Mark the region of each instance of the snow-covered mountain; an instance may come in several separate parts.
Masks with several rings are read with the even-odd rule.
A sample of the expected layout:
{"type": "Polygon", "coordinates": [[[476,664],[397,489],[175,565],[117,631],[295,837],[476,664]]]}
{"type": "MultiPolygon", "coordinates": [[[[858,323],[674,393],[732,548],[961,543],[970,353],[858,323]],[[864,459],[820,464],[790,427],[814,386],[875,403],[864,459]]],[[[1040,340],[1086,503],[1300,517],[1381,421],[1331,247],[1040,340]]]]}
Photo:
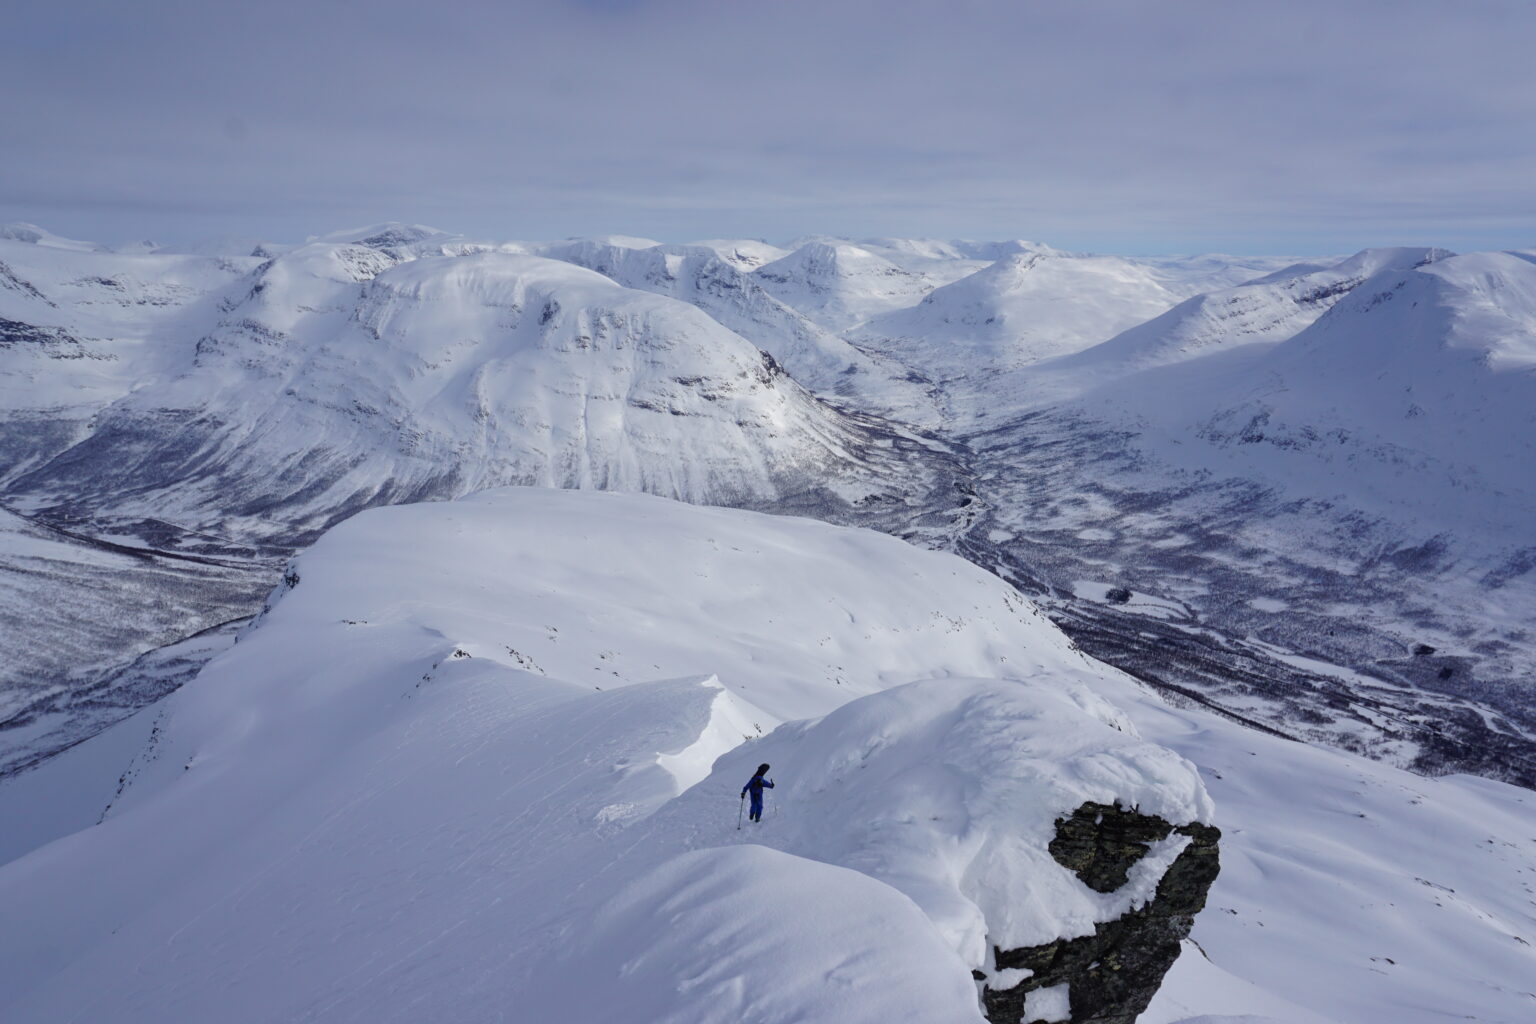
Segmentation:
{"type": "Polygon", "coordinates": [[[1303,329],[1369,278],[1383,271],[1412,269],[1454,255],[1446,250],[1427,248],[1369,249],[1329,266],[1296,265],[1228,288],[1202,292],[1175,307],[1073,357],[1055,362],[1051,370],[1091,369],[1100,374],[1115,376],[1208,354],[1212,348],[1285,341],[1303,329]]]}
{"type": "MultiPolygon", "coordinates": [[[[264,517],[281,507],[286,521],[332,521],[383,488],[444,495],[510,482],[640,489],[696,501],[779,501],[791,494],[852,501],[908,488],[884,438],[819,402],[755,347],[690,305],[629,289],[560,261],[494,251],[416,260],[366,245],[316,243],[253,270],[245,294],[225,303],[180,373],[143,387],[100,419],[93,442],[116,448],[108,432],[138,433],[144,417],[188,418],[176,437],[177,459],[155,450],[119,475],[140,489],[153,480],[151,464],[171,479],[184,479],[186,460],[215,467],[221,479],[247,472],[262,478],[264,517]],[[273,469],[289,495],[272,494],[273,469]],[[195,452],[189,435],[208,434],[195,452]]],[[[70,468],[55,462],[49,470],[33,469],[17,486],[35,493],[70,468]]],[[[220,516],[240,492],[219,487],[220,516]]],[[[90,447],[76,443],[69,461],[91,459],[90,447]]]]}
{"type": "MultiPolygon", "coordinates": [[[[632,288],[571,264],[407,225],[384,225],[301,246],[263,260],[83,252],[14,241],[0,243],[0,401],[0,487],[4,506],[57,543],[74,534],[86,549],[46,564],[15,561],[6,570],[18,618],[42,603],[74,606],[76,618],[103,624],[44,647],[5,653],[9,724],[36,732],[45,701],[147,651],[227,620],[256,599],[280,561],[336,521],[371,505],[454,496],[506,484],[639,490],[694,501],[887,518],[893,529],[910,526],[905,509],[947,502],[953,473],[944,447],[902,427],[825,404],[785,373],[773,358],[691,304],[632,288]],[[127,557],[178,577],[177,590],[208,590],[202,600],[145,602],[129,624],[112,609],[135,588],[85,586],[98,542],[123,548],[127,557]],[[88,653],[79,643],[123,639],[88,653]]],[[[30,629],[6,633],[5,645],[29,643],[30,629]]]]}
{"type": "Polygon", "coordinates": [[[182,371],[142,385],[96,416],[91,434],[10,482],[32,508],[50,511],[109,508],[129,521],[155,515],[196,531],[222,531],[231,539],[256,545],[277,532],[302,537],[364,506],[409,498],[444,497],[506,483],[645,490],[695,501],[765,502],[821,492],[836,478],[833,494],[851,501],[886,492],[902,473],[895,457],[866,430],[814,399],[757,349],[688,305],[619,287],[605,277],[556,261],[498,252],[400,262],[372,247],[318,243],[280,257],[253,273],[249,289],[198,339],[182,371]]]}
{"type": "Polygon", "coordinates": [[[859,407],[883,413],[902,412],[907,420],[933,425],[934,418],[921,415],[928,393],[903,364],[867,353],[771,295],[757,275],[745,271],[710,247],[699,245],[638,248],[584,240],[541,247],[540,254],[592,269],[629,288],[661,294],[691,304],[773,356],[798,381],[821,393],[854,401],[859,407]]]}
{"type": "Polygon", "coordinates": [[[1528,782],[1536,778],[1529,679],[1536,662],[1525,625],[1536,606],[1530,523],[1536,510],[1536,378],[1532,356],[1536,266],[1513,255],[1401,250],[1362,254],[1333,269],[1285,276],[1202,298],[1060,365],[1079,397],[1051,404],[972,442],[999,472],[980,491],[989,511],[976,526],[1065,597],[1066,614],[1088,616],[1080,639],[1099,631],[1126,665],[1142,663],[1177,686],[1198,678],[1200,694],[1290,733],[1355,746],[1423,768],[1454,764],[1528,782]],[[1264,661],[1277,652],[1300,672],[1250,679],[1248,656],[1264,661]]]}
{"type": "Polygon", "coordinates": [[[9,1019],[144,1019],[516,1019],[1101,1021],[1184,1022],[1335,1022],[1523,1019],[1531,1005],[1530,792],[1536,781],[1531,620],[1536,614],[1536,257],[1371,249],[1343,261],[1085,256],[1030,243],[886,239],[672,244],[619,236],[559,242],[495,241],[385,223],[286,244],[233,240],[172,249],[73,242],[23,224],[0,237],[0,866],[0,1000],[9,1019]],[[778,774],[765,824],[737,834],[740,783],[763,760],[778,774]],[[889,536],[699,505],[731,505],[873,526],[889,536]]]}
{"type": "Polygon", "coordinates": [[[1530,793],[1480,779],[1433,779],[1256,732],[1199,709],[1177,709],[1078,651],[1010,586],[966,562],[868,532],[635,496],[516,488],[451,502],[368,511],[334,530],[297,560],[255,625],[165,702],[0,787],[8,863],[0,864],[0,1004],[8,1021],[555,1019],[569,1021],[1084,1021],[1131,1013],[1146,951],[1168,941],[1179,957],[1139,1020],[1159,1024],[1232,1020],[1318,1024],[1519,1019],[1531,1006],[1530,793]],[[1172,916],[1145,933],[1125,930],[1172,893],[1170,878],[1219,824],[1220,870],[1185,943],[1172,916]],[[762,760],[775,780],[764,821],[736,829],[740,786],[762,760]],[[1164,824],[1150,834],[1095,833],[1108,819],[1164,824]],[[1048,968],[1012,965],[1025,954],[1051,957],[1048,968]]]}
{"type": "MultiPolygon", "coordinates": [[[[1031,589],[1095,652],[1281,731],[1364,748],[1429,771],[1448,765],[1524,780],[1532,728],[1514,685],[1532,656],[1518,624],[1530,611],[1521,436],[1521,370],[1486,375],[1399,356],[1378,315],[1338,328],[1382,277],[1455,264],[1442,249],[1377,250],[1277,269],[1274,259],[1094,257],[1023,242],[807,238],[784,248],[730,239],[680,246],[621,236],[553,243],[484,241],[405,223],[338,231],[300,246],[259,244],[255,256],[116,252],[23,226],[0,244],[0,313],[7,342],[0,360],[0,479],[16,554],[4,568],[18,625],[38,602],[68,608],[69,636],[9,658],[26,679],[8,689],[13,739],[66,712],[78,737],[111,693],[157,694],[186,674],[173,644],[245,613],[289,553],[355,509],[514,482],[621,488],[869,523],[925,544],[953,549],[1031,589]],[[137,602],[134,616],[111,613],[144,580],[164,580],[176,600],[137,602]],[[1402,403],[1391,390],[1440,385],[1436,404],[1402,403]],[[1091,343],[1126,320],[1172,305],[1102,344],[1091,343]],[[150,574],[98,570],[103,551],[150,574]],[[31,561],[41,537],[55,558],[31,561]],[[1323,329],[1354,338],[1322,344],[1323,329]]],[[[1477,274],[1514,302],[1531,259],[1504,254],[1430,304],[1411,297],[1389,329],[1432,340],[1458,324],[1455,346],[1519,352],[1523,313],[1478,314],[1477,274]]],[[[27,739],[16,764],[44,749],[27,739]]]]}
{"type": "Polygon", "coordinates": [[[980,271],[928,293],[917,305],[872,318],[857,328],[853,336],[895,355],[941,381],[1002,372],[1093,345],[1167,310],[1177,299],[1147,268],[1116,257],[1083,257],[1049,253],[1022,253],[1003,257],[980,271]]]}
{"type": "Polygon", "coordinates": [[[709,239],[688,243],[689,248],[703,247],[713,252],[723,260],[739,270],[750,271],[788,255],[789,250],[755,239],[709,239]]]}
{"type": "Polygon", "coordinates": [[[1359,285],[1312,325],[1250,359],[1160,375],[1156,399],[1147,388],[1111,389],[1094,400],[1115,403],[1205,441],[1210,447],[1252,458],[1250,472],[1278,472],[1298,481],[1320,473],[1333,479],[1306,481],[1315,491],[1338,491],[1340,473],[1348,474],[1351,500],[1395,510],[1411,508],[1425,519],[1438,516],[1440,527],[1489,535],[1528,527],[1536,485],[1536,265],[1507,254],[1489,253],[1422,261],[1411,268],[1386,267],[1359,285]],[[1205,409],[1192,400],[1195,392],[1206,394],[1205,409]],[[1277,453],[1285,468],[1268,470],[1277,453]]]}
{"type": "Polygon", "coordinates": [[[845,330],[878,314],[917,303],[936,283],[922,274],[907,270],[865,248],[846,243],[814,241],[801,245],[788,254],[753,271],[754,278],[770,294],[831,330],[845,330]]]}

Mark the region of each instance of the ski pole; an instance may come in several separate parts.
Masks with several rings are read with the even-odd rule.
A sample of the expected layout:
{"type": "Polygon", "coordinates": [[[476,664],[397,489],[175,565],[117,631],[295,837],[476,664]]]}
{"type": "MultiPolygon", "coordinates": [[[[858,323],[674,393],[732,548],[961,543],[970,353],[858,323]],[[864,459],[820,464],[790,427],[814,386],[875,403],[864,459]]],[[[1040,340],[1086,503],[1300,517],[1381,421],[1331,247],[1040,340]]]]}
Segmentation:
{"type": "Polygon", "coordinates": [[[742,794],[741,801],[739,804],[738,815],[738,824],[737,829],[740,830],[742,823],[742,813],[744,809],[745,794],[742,794]]]}

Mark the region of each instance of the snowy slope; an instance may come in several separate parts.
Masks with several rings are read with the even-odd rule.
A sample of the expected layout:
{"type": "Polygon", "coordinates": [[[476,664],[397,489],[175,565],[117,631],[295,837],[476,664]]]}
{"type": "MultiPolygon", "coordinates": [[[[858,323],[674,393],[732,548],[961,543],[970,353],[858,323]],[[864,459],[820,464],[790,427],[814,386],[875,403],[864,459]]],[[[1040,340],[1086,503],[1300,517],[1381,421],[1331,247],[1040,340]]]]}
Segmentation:
{"type": "MultiPolygon", "coordinates": [[[[1196,765],[1224,830],[1223,871],[1181,961],[1145,1019],[1165,1024],[1214,1014],[1342,1024],[1420,1024],[1452,1015],[1512,1023],[1529,1013],[1533,809],[1527,792],[1465,778],[1433,780],[1252,732],[1201,712],[1169,708],[1076,651],[1008,586],[964,562],[868,533],[642,497],[517,489],[456,502],[369,511],[332,532],[296,563],[295,578],[242,640],[164,704],[102,822],[0,866],[0,995],[6,1020],[403,1020],[910,1021],[980,1021],[971,975],[979,934],[1025,938],[1107,912],[1065,871],[1028,853],[1060,802],[1117,792],[1177,818],[1210,815],[1196,765]],[[774,763],[769,815],[755,833],[735,831],[738,787],[760,759],[774,763]]],[[[58,757],[32,800],[90,790],[114,759],[105,742],[58,757]]],[[[0,782],[0,805],[28,823],[27,796],[0,782]]]]}
{"type": "Polygon", "coordinates": [[[189,345],[184,365],[147,382],[97,414],[90,433],[57,457],[12,479],[11,488],[34,510],[107,510],[129,523],[150,515],[245,542],[315,530],[361,506],[406,498],[449,496],[503,483],[646,490],[692,500],[740,503],[781,501],[788,493],[833,502],[857,500],[910,482],[909,469],[874,434],[814,399],[753,346],[689,305],[617,286],[605,277],[556,261],[496,252],[407,260],[390,248],[315,242],[254,270],[246,291],[189,345]]]}
{"type": "MultiPolygon", "coordinates": [[[[688,303],[629,288],[579,267],[411,225],[384,223],[261,259],[81,251],[13,240],[0,244],[0,506],[26,516],[52,540],[54,558],[32,560],[21,531],[0,530],[7,567],[0,616],[19,625],[0,636],[0,687],[8,711],[0,765],[27,760],[64,740],[40,724],[69,704],[70,737],[93,705],[106,725],[136,705],[86,700],[76,689],[103,683],[125,698],[155,690],[102,676],[149,650],[248,612],[282,560],[334,522],[367,505],[448,497],[509,483],[648,491],[704,502],[883,517],[892,528],[905,528],[908,508],[949,501],[949,455],[903,428],[837,410],[814,397],[748,341],[688,303]],[[102,570],[100,544],[131,550],[102,570]]],[[[804,326],[810,341],[831,337],[774,303],[783,324],[804,326]]]]}
{"type": "Polygon", "coordinates": [[[1332,265],[1337,259],[1309,260],[1304,263],[1293,258],[1258,256],[1238,256],[1216,253],[1206,253],[1197,255],[1124,257],[1130,261],[1148,268],[1167,289],[1183,297],[1231,288],[1285,271],[1296,272],[1297,268],[1309,264],[1332,265]]]}
{"type": "MultiPolygon", "coordinates": [[[[969,252],[1001,252],[994,263],[931,292],[916,306],[882,314],[846,333],[864,347],[902,361],[936,384],[946,428],[964,434],[1076,394],[1107,376],[1132,372],[1157,361],[1162,350],[1185,352],[1211,342],[1211,334],[1228,340],[1254,332],[1249,324],[1232,322],[1236,316],[1262,322],[1272,337],[1293,333],[1309,322],[1296,306],[1312,303],[1318,313],[1328,285],[1362,278],[1362,260],[1303,277],[1303,270],[1275,271],[1274,260],[1243,260],[1222,256],[1139,258],[1068,253],[1018,242],[1008,246],[969,245],[969,252]],[[1228,286],[1264,275],[1274,270],[1280,284],[1228,286]]],[[[1384,256],[1371,254],[1369,267],[1385,266],[1384,256]]]]}
{"type": "Polygon", "coordinates": [[[1536,603],[1530,522],[1536,511],[1532,349],[1536,266],[1510,253],[1459,256],[1416,250],[1361,255],[1347,263],[1379,270],[1362,281],[1339,269],[1254,284],[1183,308],[1064,364],[1098,362],[1114,380],[972,441],[995,470],[980,492],[990,511],[975,522],[1000,562],[1030,563],[1037,578],[1089,599],[1064,603],[1122,637],[1151,629],[1152,643],[1104,639],[1127,660],[1290,733],[1370,751],[1432,772],[1448,764],[1510,778],[1536,779],[1529,681],[1536,659],[1527,631],[1536,603]],[[1302,671],[1240,682],[1228,654],[1242,646],[1262,663],[1274,655],[1302,671]],[[1194,660],[1226,659],[1223,681],[1199,670],[1182,679],[1164,655],[1184,644],[1194,660]],[[1115,609],[1101,597],[1115,586],[1144,597],[1115,609]],[[1301,284],[1331,291],[1320,303],[1296,302],[1301,284]],[[1135,627],[1137,608],[1162,621],[1135,627]],[[1136,358],[1164,364],[1135,371],[1136,358]]]}
{"type": "Polygon", "coordinates": [[[1297,334],[1370,277],[1385,271],[1406,270],[1450,257],[1449,251],[1426,248],[1367,249],[1341,262],[1321,268],[1307,265],[1285,269],[1233,287],[1206,291],[1157,316],[1071,358],[1060,360],[1050,368],[1067,371],[1086,369],[1101,375],[1120,375],[1245,345],[1283,341],[1297,334]]]}
{"type": "Polygon", "coordinates": [[[1410,269],[1386,269],[1364,281],[1312,325],[1281,344],[1252,351],[1247,358],[1199,361],[1123,386],[1109,387],[1085,400],[1091,409],[1124,409],[1156,430],[1198,446],[1190,461],[1252,477],[1283,481],[1290,490],[1328,499],[1341,492],[1367,513],[1412,516],[1431,530],[1516,540],[1528,526],[1536,495],[1536,266],[1507,254],[1476,254],[1439,260],[1410,269]]]}
{"type": "Polygon", "coordinates": [[[771,295],[829,329],[841,331],[883,312],[916,304],[935,284],[922,274],[903,269],[877,254],[855,245],[832,241],[812,241],[800,246],[786,256],[753,270],[754,279],[771,295]]]}
{"type": "Polygon", "coordinates": [[[260,260],[86,251],[42,242],[0,240],[0,445],[29,450],[0,464],[0,480],[9,479],[31,460],[50,454],[75,435],[80,423],[156,375],[178,370],[190,356],[198,332],[217,314],[216,305],[260,260]]]}
{"type": "Polygon", "coordinates": [[[199,633],[243,616],[270,584],[271,567],[234,560],[168,556],[152,550],[96,541],[0,510],[0,634],[5,648],[0,690],[0,777],[5,777],[91,735],[184,682],[215,649],[199,633]],[[186,639],[186,645],[150,652],[186,639]]]}
{"type": "Polygon", "coordinates": [[[34,224],[23,222],[14,222],[0,225],[0,240],[15,241],[47,248],[58,249],[79,252],[91,252],[104,251],[108,248],[95,243],[62,237],[34,224]]]}
{"type": "Polygon", "coordinates": [[[738,270],[750,271],[788,255],[787,250],[760,240],[752,239],[705,239],[686,244],[688,248],[706,248],[738,270]]]}
{"type": "MultiPolygon", "coordinates": [[[[121,1017],[197,1009],[234,991],[258,992],[283,973],[289,1009],[311,1005],[339,980],[381,953],[372,943],[342,942],[341,959],[310,957],[344,930],[367,925],[313,896],[332,881],[353,895],[405,954],[438,914],[466,915],[462,941],[430,959],[453,974],[474,963],[500,999],[517,992],[501,964],[521,965],[517,943],[541,944],[534,914],[563,912],[559,902],[540,910],[510,896],[502,910],[481,886],[511,886],[528,901],[583,852],[564,839],[600,838],[674,793],[673,772],[655,764],[657,751],[686,751],[720,708],[732,727],[704,740],[720,751],[785,719],[823,713],[856,696],[933,673],[981,674],[1005,656],[1025,674],[1087,665],[1036,613],[972,566],[883,537],[808,522],[673,505],[655,499],[526,489],[489,494],[460,503],[390,509],[358,518],[296,562],[297,585],[280,596],[259,626],[167,705],[155,748],[141,757],[105,825],[64,842],[87,860],[124,855],[112,834],[162,847],[162,856],[133,858],[135,879],[123,888],[110,880],[72,903],[114,919],[124,951],[214,891],[234,892],[255,863],[288,863],[265,877],[289,891],[249,903],[289,917],[296,944],[255,957],[209,916],[218,935],[184,936],[208,954],[203,970],[162,964],[182,980],[123,981],[121,1017]],[[361,796],[357,811],[333,820],[345,830],[310,840],[323,867],[291,852],[316,821],[361,796]],[[419,872],[441,880],[432,900],[387,881],[419,872]],[[555,784],[565,786],[558,819],[539,831],[555,784]],[[646,681],[713,675],[728,689],[693,682],[652,685],[646,681]],[[429,915],[397,917],[398,895],[429,915]],[[418,838],[387,838],[395,820],[418,838]],[[404,820],[436,805],[429,819],[404,820]]],[[[33,869],[62,881],[71,873],[46,850],[13,864],[5,875],[40,895],[31,912],[8,917],[50,930],[43,945],[7,930],[7,970],[47,973],[67,966],[102,921],[62,914],[33,869]]],[[[89,970],[159,972],[160,968],[99,949],[89,970]]],[[[274,925],[251,918],[240,930],[265,946],[274,925]]],[[[34,1005],[73,999],[62,977],[34,1005]]],[[[373,1011],[410,1017],[408,1006],[387,1011],[377,990],[365,994],[373,1011]]],[[[418,975],[418,1000],[448,997],[418,975]]]]}
{"type": "Polygon", "coordinates": [[[1049,247],[1026,241],[980,242],[960,240],[916,239],[886,237],[847,239],[824,236],[807,236],[790,243],[792,249],[812,243],[819,243],[832,246],[851,245],[875,255],[907,272],[921,276],[936,286],[945,285],[982,269],[996,260],[1015,253],[1052,251],[1049,247]]]}
{"type": "MultiPolygon", "coordinates": [[[[1169,679],[1294,735],[1371,750],[1398,763],[1492,772],[1536,740],[1521,684],[1536,661],[1522,624],[1530,618],[1529,453],[1522,440],[1525,253],[1498,255],[1390,322],[1377,312],[1315,348],[1278,347],[1376,278],[1449,255],[1436,249],[1370,250],[1344,261],[1308,262],[1232,288],[1274,262],[1221,257],[1117,258],[1065,254],[1033,243],[811,238],[788,250],[727,240],[690,247],[622,237],[549,243],[493,242],[388,222],[336,233],[308,245],[206,250],[261,257],[116,252],[18,226],[0,249],[0,505],[32,518],[0,537],[7,555],[5,656],[6,746],[57,713],[81,727],[96,688],[147,695],[165,684],[102,675],[153,647],[237,615],[279,560],[329,524],[366,505],[451,496],[512,481],[616,487],[863,522],[948,549],[1052,596],[1053,612],[1100,652],[1160,673],[1175,646],[1190,654],[1169,679]],[[1171,300],[1221,286],[1079,354],[1006,368],[1031,343],[1049,347],[1142,288],[1171,300]],[[917,324],[886,353],[838,337],[812,315],[896,303],[871,321],[917,324]],[[1465,358],[1404,357],[1376,328],[1410,338],[1443,338],[1465,358]],[[561,309],[546,325],[511,308],[542,289],[561,309]],[[39,562],[25,554],[30,529],[77,551],[39,562]],[[607,344],[583,348],[587,327],[622,322],[607,344]],[[748,269],[778,262],[800,276],[775,284],[748,269]],[[135,550],[102,567],[100,542],[135,550]],[[617,288],[549,258],[599,268],[617,288]],[[774,354],[789,378],[761,362],[751,346],[774,354]],[[954,322],[926,322],[935,306],[953,307],[954,322]]],[[[20,761],[40,751],[31,730],[20,761]]]]}
{"type": "Polygon", "coordinates": [[[1316,461],[1347,462],[1356,494],[1375,491],[1383,505],[1400,506],[1406,502],[1447,515],[1443,525],[1476,530],[1489,515],[1513,527],[1528,526],[1536,478],[1536,266],[1504,254],[1477,254],[1449,259],[1413,271],[1385,273],[1372,278],[1317,323],[1246,368],[1228,395],[1247,393],[1236,402],[1225,396],[1215,404],[1223,407],[1199,429],[1208,442],[1228,448],[1235,435],[1247,435],[1260,451],[1272,448],[1316,461]],[[1450,491],[1468,495],[1471,501],[1446,505],[1450,491]],[[1331,447],[1313,439],[1332,436],[1331,447]]]}
{"type": "Polygon", "coordinates": [[[99,416],[148,382],[178,372],[192,359],[198,333],[218,316],[218,304],[241,290],[241,282],[261,261],[160,254],[124,254],[11,226],[0,241],[0,724],[0,775],[84,738],[175,687],[188,667],[167,658],[166,672],[118,674],[140,655],[244,614],[269,584],[271,570],[229,544],[209,558],[205,539],[187,535],[151,509],[132,537],[113,537],[84,515],[39,521],[14,483],[90,436],[99,416]]]}
{"type": "Polygon", "coordinates": [[[921,410],[927,400],[922,386],[909,380],[906,367],[869,355],[769,294],[757,277],[704,246],[656,246],[643,249],[584,240],[539,248],[539,254],[592,269],[626,287],[659,294],[688,303],[773,356],[797,380],[818,393],[846,398],[866,409],[884,414],[900,409],[911,422],[924,422],[921,410]]]}
{"type": "Polygon", "coordinates": [[[866,322],[853,334],[941,379],[995,373],[1093,345],[1168,309],[1176,299],[1149,270],[1121,258],[1069,256],[1051,253],[1023,253],[1005,257],[983,270],[929,293],[916,307],[889,313],[866,322]]]}

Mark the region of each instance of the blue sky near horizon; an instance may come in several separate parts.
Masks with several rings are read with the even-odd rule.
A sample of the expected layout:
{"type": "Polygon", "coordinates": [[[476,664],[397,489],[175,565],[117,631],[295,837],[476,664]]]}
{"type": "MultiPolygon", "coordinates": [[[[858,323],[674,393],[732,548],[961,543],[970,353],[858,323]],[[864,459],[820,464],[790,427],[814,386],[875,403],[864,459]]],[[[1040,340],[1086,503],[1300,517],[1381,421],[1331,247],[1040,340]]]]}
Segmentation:
{"type": "Polygon", "coordinates": [[[354,224],[403,219],[488,238],[548,238],[615,232],[678,241],[701,237],[906,236],[1034,239],[1069,249],[1128,252],[1334,253],[1371,245],[1436,244],[1458,249],[1536,247],[1536,97],[1529,55],[1536,50],[1536,4],[1527,0],[1302,0],[1265,4],[1210,0],[823,1],[581,0],[572,3],[277,0],[261,4],[20,0],[7,11],[8,58],[1,65],[0,221],[26,220],[75,238],[180,242],[225,235],[294,240],[354,224]]]}

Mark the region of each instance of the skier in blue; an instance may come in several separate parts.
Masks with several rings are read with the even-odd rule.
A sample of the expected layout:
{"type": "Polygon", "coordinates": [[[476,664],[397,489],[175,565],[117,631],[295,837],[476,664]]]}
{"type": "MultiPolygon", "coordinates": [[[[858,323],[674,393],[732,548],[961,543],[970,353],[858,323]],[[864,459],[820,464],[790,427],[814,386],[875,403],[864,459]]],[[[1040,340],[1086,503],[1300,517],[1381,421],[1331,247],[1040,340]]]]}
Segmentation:
{"type": "Polygon", "coordinates": [[[751,799],[750,812],[749,816],[752,821],[760,823],[763,809],[763,788],[774,788],[774,783],[764,777],[771,766],[765,763],[760,765],[755,774],[742,790],[743,797],[750,793],[751,799]]]}

